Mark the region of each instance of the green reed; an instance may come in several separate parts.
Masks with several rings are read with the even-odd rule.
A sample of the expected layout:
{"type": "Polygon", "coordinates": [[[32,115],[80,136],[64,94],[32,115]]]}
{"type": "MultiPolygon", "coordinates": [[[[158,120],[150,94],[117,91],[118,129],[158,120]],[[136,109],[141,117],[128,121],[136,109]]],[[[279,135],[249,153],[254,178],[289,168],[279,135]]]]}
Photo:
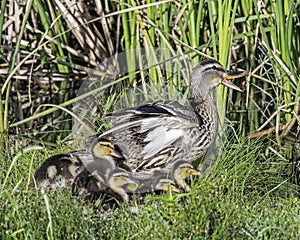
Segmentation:
{"type": "MultiPolygon", "coordinates": [[[[299,66],[300,47],[299,26],[299,1],[288,0],[276,2],[266,1],[259,7],[257,3],[244,0],[218,1],[184,1],[176,2],[167,0],[158,2],[150,0],[141,1],[104,2],[102,8],[105,14],[94,20],[85,15],[81,15],[81,25],[72,28],[66,17],[67,7],[64,12],[60,12],[54,2],[38,0],[33,2],[33,8],[28,7],[28,12],[34,13],[38,23],[41,35],[37,35],[39,41],[37,53],[41,54],[40,66],[47,69],[46,59],[42,56],[45,39],[53,39],[47,45],[51,50],[58,63],[51,66],[60,73],[69,73],[75,64],[82,69],[101,63],[104,57],[85,55],[92,60],[89,64],[75,58],[74,52],[68,51],[66,47],[71,43],[70,36],[76,37],[80,41],[78,33],[87,29],[92,32],[91,26],[100,28],[104,33],[102,37],[104,43],[108,42],[110,47],[104,55],[110,57],[113,52],[126,52],[128,78],[120,84],[121,90],[118,94],[131,88],[143,92],[145,101],[155,99],[154,95],[158,95],[162,98],[178,99],[182,96],[186,96],[188,88],[189,71],[204,57],[212,57],[220,61],[223,66],[228,69],[236,68],[249,71],[249,76],[245,79],[235,80],[235,84],[244,89],[243,93],[233,92],[221,86],[216,89],[216,104],[218,108],[221,127],[225,123],[245,136],[258,130],[266,130],[282,126],[293,119],[299,106],[298,99],[300,95],[299,66]],[[146,53],[148,60],[145,67],[143,60],[146,53]],[[105,20],[109,27],[104,28],[101,22],[105,20]],[[158,55],[156,49],[164,49],[158,55]],[[145,51],[136,50],[137,48],[146,49],[145,51]],[[280,106],[284,111],[277,111],[280,106]]],[[[10,90],[17,82],[10,77],[2,96],[5,100],[3,108],[1,127],[4,131],[9,128],[8,111],[11,107],[8,101],[10,90]]],[[[68,91],[58,93],[55,104],[62,106],[75,98],[68,91]]],[[[59,84],[52,82],[51,88],[59,90],[70,89],[75,83],[66,80],[59,84]]],[[[46,124],[54,116],[44,107],[39,115],[46,124]]],[[[85,45],[84,52],[94,52],[97,45],[85,45]]],[[[26,125],[32,117],[25,114],[25,118],[19,121],[26,125]]],[[[22,46],[19,41],[15,48],[16,54],[22,46]]],[[[79,51],[83,51],[80,44],[73,47],[79,51]]],[[[3,26],[3,13],[0,17],[0,26],[3,26]]],[[[59,128],[71,128],[66,124],[62,124],[59,128]]],[[[24,18],[22,27],[26,26],[26,18],[24,18]]],[[[30,113],[34,112],[37,107],[32,107],[30,113]]],[[[15,64],[12,60],[10,67],[14,68],[15,64]]],[[[19,102],[23,102],[19,93],[19,102]]],[[[99,37],[95,34],[91,39],[99,37]]],[[[13,126],[20,126],[17,122],[13,126]]]]}

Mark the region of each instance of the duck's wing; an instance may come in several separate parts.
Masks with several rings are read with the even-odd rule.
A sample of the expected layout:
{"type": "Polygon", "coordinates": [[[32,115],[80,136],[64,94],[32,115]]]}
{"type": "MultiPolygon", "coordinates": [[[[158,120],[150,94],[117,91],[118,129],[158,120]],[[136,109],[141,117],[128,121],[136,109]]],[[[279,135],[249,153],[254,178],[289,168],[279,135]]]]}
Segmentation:
{"type": "Polygon", "coordinates": [[[126,109],[114,112],[106,116],[105,119],[109,119],[113,121],[114,127],[100,135],[101,138],[107,138],[120,145],[123,151],[128,153],[128,157],[133,159],[136,161],[128,164],[135,168],[151,168],[166,165],[169,160],[171,161],[172,155],[178,146],[187,149],[192,145],[189,133],[191,129],[199,127],[200,119],[191,107],[181,105],[176,102],[155,102],[157,103],[146,104],[136,108],[126,109]]]}
{"type": "Polygon", "coordinates": [[[104,116],[103,119],[112,121],[113,128],[118,125],[126,123],[129,121],[138,120],[156,116],[174,116],[182,118],[192,122],[197,122],[200,120],[199,118],[191,107],[182,105],[175,101],[158,101],[160,102],[155,102],[142,105],[138,107],[129,108],[115,111],[104,116]]]}

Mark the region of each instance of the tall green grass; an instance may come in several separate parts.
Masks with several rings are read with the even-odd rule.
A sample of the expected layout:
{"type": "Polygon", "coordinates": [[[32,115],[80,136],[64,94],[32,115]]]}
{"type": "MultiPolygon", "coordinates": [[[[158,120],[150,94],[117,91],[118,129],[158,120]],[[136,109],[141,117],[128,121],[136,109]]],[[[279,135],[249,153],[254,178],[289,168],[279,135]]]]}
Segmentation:
{"type": "Polygon", "coordinates": [[[294,167],[279,150],[271,144],[273,139],[262,138],[258,140],[244,140],[230,139],[231,144],[227,145],[214,168],[204,177],[191,179],[192,191],[184,198],[176,201],[176,196],[171,197],[164,194],[159,196],[160,200],[153,200],[155,196],[148,196],[141,199],[137,197],[128,204],[123,204],[117,209],[113,211],[103,211],[92,204],[71,196],[70,192],[61,190],[54,192],[29,189],[28,185],[34,171],[46,157],[66,150],[58,149],[54,152],[46,148],[40,149],[29,149],[14,159],[8,159],[0,168],[0,182],[6,179],[4,187],[0,187],[0,233],[1,239],[23,239],[27,238],[58,239],[68,239],[72,238],[85,239],[147,239],[151,238],[174,239],[257,239],[261,238],[278,239],[286,238],[295,239],[299,238],[299,231],[300,227],[298,219],[299,199],[299,188],[292,182],[291,173],[294,167]]]}
{"type": "MultiPolygon", "coordinates": [[[[45,56],[38,59],[32,54],[32,58],[39,61],[42,68],[53,65],[54,70],[63,74],[73,71],[68,62],[87,69],[87,65],[83,60],[85,56],[95,60],[90,64],[98,64],[105,58],[92,50],[98,46],[104,47],[105,39],[100,45],[101,33],[95,33],[96,40],[89,47],[78,34],[84,27],[89,35],[98,25],[98,20],[104,23],[102,38],[106,38],[108,46],[107,53],[127,51],[128,79],[121,85],[126,89],[136,85],[140,85],[146,99],[150,91],[155,93],[160,85],[166,86],[168,90],[166,97],[171,97],[177,94],[186,95],[189,76],[184,73],[178,74],[184,66],[188,66],[188,72],[203,57],[209,56],[218,60],[227,68],[236,67],[250,71],[246,80],[236,80],[236,84],[244,89],[244,93],[230,92],[222,86],[217,89],[216,100],[222,127],[226,116],[231,120],[230,125],[238,129],[243,136],[258,130],[266,130],[282,126],[295,117],[292,112],[299,106],[297,99],[300,93],[299,80],[299,8],[299,1],[264,2],[262,6],[250,1],[223,1],[207,2],[201,0],[197,2],[183,1],[177,3],[170,1],[162,1],[154,5],[156,1],[147,1],[143,4],[133,1],[125,1],[118,3],[101,3],[106,15],[112,11],[108,18],[103,15],[95,22],[82,13],[76,26],[69,21],[69,17],[74,17],[71,12],[67,12],[68,8],[73,9],[74,5],[64,8],[60,5],[40,0],[27,5],[25,16],[32,13],[39,25],[42,38],[37,37],[37,55],[47,56],[48,52],[43,50],[46,46],[51,49],[56,61],[47,65],[45,56]],[[142,58],[142,51],[135,51],[136,48],[147,49],[147,53],[150,58],[149,67],[141,72],[135,70],[144,67],[142,62],[135,61],[142,58]],[[75,48],[85,45],[87,51],[84,57],[65,47],[77,41],[79,44],[75,48]],[[184,63],[174,63],[173,58],[181,57],[184,63]],[[160,56],[155,52],[156,48],[165,49],[160,56]],[[283,111],[274,114],[278,107],[282,107],[283,111]],[[54,39],[45,45],[47,39],[54,39]],[[267,120],[269,124],[263,125],[267,120]]],[[[16,91],[16,86],[25,84],[13,78],[6,80],[3,74],[2,79],[6,84],[2,91],[3,107],[0,132],[5,132],[12,128],[23,126],[17,123],[9,102],[12,96],[16,95],[20,106],[22,103],[21,92],[16,91]]],[[[21,45],[21,39],[27,39],[21,32],[18,39],[8,73],[14,69],[20,50],[25,47],[21,45]]],[[[69,101],[73,94],[57,91],[54,104],[63,104],[69,101]]],[[[35,102],[28,111],[23,113],[23,119],[18,120],[27,126],[32,115],[39,106],[35,102]]],[[[41,114],[41,124],[57,118],[60,114],[52,114],[44,107],[41,114]]],[[[69,89],[75,84],[68,81],[62,81],[59,85],[54,82],[50,84],[50,89],[69,89]]],[[[1,7],[0,25],[1,29],[5,21],[4,14],[7,10],[3,3],[1,7]]],[[[53,127],[70,129],[69,123],[54,123],[53,127]]],[[[26,26],[32,23],[25,17],[21,29],[25,30],[26,26]]],[[[1,30],[2,37],[7,35],[6,29],[1,30]]],[[[7,42],[1,39],[4,48],[7,42]]]]}

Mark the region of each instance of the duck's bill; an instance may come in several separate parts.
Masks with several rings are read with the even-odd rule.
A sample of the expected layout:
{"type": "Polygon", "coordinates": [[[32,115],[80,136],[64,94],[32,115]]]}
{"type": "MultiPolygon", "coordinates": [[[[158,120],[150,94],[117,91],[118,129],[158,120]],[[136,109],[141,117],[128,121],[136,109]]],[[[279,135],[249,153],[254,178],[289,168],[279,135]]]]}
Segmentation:
{"type": "Polygon", "coordinates": [[[171,189],[173,193],[181,193],[181,190],[178,188],[174,186],[171,186],[171,189]]]}
{"type": "Polygon", "coordinates": [[[118,150],[114,149],[115,150],[111,152],[111,154],[113,157],[120,158],[124,158],[124,155],[123,157],[122,152],[121,154],[118,150]]]}
{"type": "Polygon", "coordinates": [[[239,78],[244,76],[248,73],[246,71],[242,72],[234,72],[228,71],[226,74],[225,78],[221,81],[222,84],[228,87],[238,91],[243,91],[240,88],[231,82],[232,79],[239,78]]]}
{"type": "Polygon", "coordinates": [[[201,176],[202,175],[200,171],[193,169],[189,169],[187,173],[189,177],[190,176],[201,176]]]}

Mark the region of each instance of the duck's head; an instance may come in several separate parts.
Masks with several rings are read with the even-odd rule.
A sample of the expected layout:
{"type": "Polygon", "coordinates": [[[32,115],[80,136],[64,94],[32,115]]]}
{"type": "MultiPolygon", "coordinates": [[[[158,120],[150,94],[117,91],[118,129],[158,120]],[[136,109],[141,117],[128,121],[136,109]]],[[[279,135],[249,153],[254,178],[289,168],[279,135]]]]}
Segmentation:
{"type": "Polygon", "coordinates": [[[117,194],[119,195],[124,202],[128,202],[128,196],[126,192],[127,189],[133,189],[133,191],[138,187],[139,183],[137,180],[133,179],[131,175],[126,171],[122,169],[117,168],[112,171],[111,171],[108,183],[109,187],[117,194]]]}
{"type": "Polygon", "coordinates": [[[173,167],[173,177],[178,185],[187,192],[190,191],[190,188],[185,181],[188,177],[196,176],[200,176],[202,175],[200,171],[196,170],[190,163],[184,160],[180,160],[175,163],[173,167]]]}
{"type": "Polygon", "coordinates": [[[169,187],[170,187],[172,192],[176,193],[180,193],[180,189],[177,188],[175,182],[169,179],[165,178],[160,178],[156,184],[155,185],[154,190],[162,191],[167,192],[168,192],[169,187]]]}
{"type": "Polygon", "coordinates": [[[135,179],[132,177],[130,173],[122,169],[118,168],[116,168],[110,172],[109,182],[109,186],[113,189],[115,190],[116,189],[124,188],[131,184],[137,187],[139,182],[135,179]]]}
{"type": "Polygon", "coordinates": [[[177,179],[181,179],[183,180],[189,177],[194,176],[200,176],[202,175],[200,171],[196,170],[189,162],[182,160],[183,161],[178,161],[174,166],[174,178],[177,179]]]}
{"type": "Polygon", "coordinates": [[[97,158],[101,158],[107,156],[109,156],[119,158],[123,158],[123,156],[117,147],[112,144],[109,140],[104,139],[100,139],[92,145],[92,154],[97,158]]]}
{"type": "MultiPolygon", "coordinates": [[[[224,68],[218,61],[211,59],[202,60],[193,70],[191,75],[190,88],[190,92],[195,94],[200,93],[198,94],[203,95],[199,97],[205,98],[207,96],[203,96],[206,94],[213,88],[221,84],[222,84],[228,87],[236,90],[241,91],[241,90],[238,86],[234,85],[231,81],[233,79],[242,77],[246,75],[246,72],[229,71],[224,69],[224,68]]],[[[191,97],[196,97],[192,95],[191,97]]]]}

